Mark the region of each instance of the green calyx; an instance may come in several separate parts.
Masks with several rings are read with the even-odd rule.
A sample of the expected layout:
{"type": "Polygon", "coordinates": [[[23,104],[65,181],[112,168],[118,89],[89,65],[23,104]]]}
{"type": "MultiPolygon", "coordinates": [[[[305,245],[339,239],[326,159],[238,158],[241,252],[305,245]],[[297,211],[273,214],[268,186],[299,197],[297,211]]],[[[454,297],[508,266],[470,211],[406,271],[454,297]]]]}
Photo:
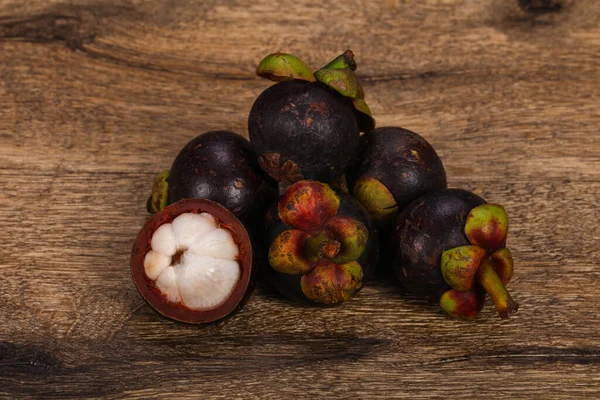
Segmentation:
{"type": "Polygon", "coordinates": [[[337,57],[322,68],[323,69],[348,69],[352,71],[356,71],[357,65],[354,59],[354,53],[349,49],[344,52],[344,53],[337,57]]]}
{"type": "Polygon", "coordinates": [[[440,305],[447,313],[456,318],[469,319],[474,319],[476,315],[480,312],[483,307],[485,300],[485,291],[478,289],[462,292],[452,289],[444,292],[440,298],[440,305]]]}
{"type": "Polygon", "coordinates": [[[482,260],[485,256],[485,250],[477,246],[462,246],[442,252],[441,267],[442,274],[446,282],[454,289],[460,292],[465,292],[471,290],[473,286],[476,273],[482,260]]]}
{"type": "Polygon", "coordinates": [[[472,209],[467,217],[464,230],[467,237],[472,244],[485,248],[487,250],[496,250],[505,246],[508,230],[508,217],[505,210],[501,205],[493,204],[483,204],[472,209]]]}
{"type": "Polygon", "coordinates": [[[256,74],[261,77],[277,82],[298,79],[314,82],[315,78],[307,65],[298,58],[292,55],[284,53],[275,53],[267,56],[260,62],[256,70],[256,74]]]}
{"type": "Polygon", "coordinates": [[[364,99],[364,92],[358,78],[354,72],[357,67],[352,50],[348,50],[334,59],[314,74],[304,62],[295,56],[285,53],[273,53],[262,59],[256,70],[256,75],[277,82],[298,79],[312,82],[316,80],[348,98],[352,99],[356,114],[358,124],[361,131],[367,132],[375,128],[375,121],[369,108],[364,99]]]}
{"type": "Polygon", "coordinates": [[[495,204],[484,204],[471,210],[466,221],[464,232],[471,245],[462,246],[447,250],[442,253],[440,266],[443,278],[452,289],[443,294],[440,300],[440,304],[450,315],[466,318],[474,318],[473,311],[479,303],[474,293],[481,291],[490,295],[501,318],[505,318],[518,310],[518,305],[511,297],[505,287],[513,276],[514,264],[511,252],[505,246],[508,229],[508,218],[503,207],[495,204]]]}
{"type": "Polygon", "coordinates": [[[352,70],[346,69],[334,69],[326,68],[315,72],[314,75],[316,80],[335,90],[344,96],[354,99],[364,99],[364,92],[356,75],[352,70]]]}
{"type": "Polygon", "coordinates": [[[165,208],[168,204],[168,178],[170,174],[170,170],[166,170],[157,175],[153,183],[151,196],[149,198],[147,202],[147,211],[151,213],[156,213],[160,211],[165,208]]]}
{"type": "Polygon", "coordinates": [[[374,178],[364,176],[357,180],[352,190],[352,194],[369,213],[378,226],[383,226],[390,225],[395,219],[398,213],[398,207],[393,195],[382,182],[374,178]]]}
{"type": "Polygon", "coordinates": [[[367,132],[375,128],[376,124],[370,109],[364,99],[364,92],[358,78],[354,72],[357,67],[352,50],[346,50],[345,52],[314,73],[315,78],[320,82],[328,86],[343,95],[352,99],[355,109],[360,131],[367,132]]]}

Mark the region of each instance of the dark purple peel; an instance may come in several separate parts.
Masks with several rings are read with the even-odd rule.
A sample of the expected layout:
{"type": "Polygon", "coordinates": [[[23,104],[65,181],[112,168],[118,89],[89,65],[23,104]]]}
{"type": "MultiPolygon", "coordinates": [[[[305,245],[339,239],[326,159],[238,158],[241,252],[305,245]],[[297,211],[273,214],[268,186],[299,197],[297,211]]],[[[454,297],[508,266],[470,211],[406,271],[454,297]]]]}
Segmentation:
{"type": "Polygon", "coordinates": [[[450,289],[442,275],[440,267],[441,255],[445,250],[470,244],[464,234],[463,230],[467,215],[471,209],[485,202],[482,198],[465,190],[455,189],[448,189],[440,192],[427,194],[414,202],[398,216],[394,239],[394,243],[397,250],[397,261],[394,266],[396,276],[407,290],[420,297],[426,298],[434,302],[438,302],[441,294],[450,289]]]}
{"type": "Polygon", "coordinates": [[[275,84],[264,91],[257,99],[252,108],[248,119],[250,140],[263,168],[276,180],[289,183],[302,179],[312,179],[329,182],[342,174],[350,162],[359,143],[359,129],[352,101],[318,82],[312,83],[300,80],[294,80],[275,84]]]}
{"type": "Polygon", "coordinates": [[[410,202],[427,193],[443,189],[447,186],[445,170],[441,161],[434,149],[428,142],[416,133],[398,127],[383,127],[364,134],[361,138],[359,162],[347,172],[348,182],[353,194],[371,214],[379,226],[391,225],[395,220],[395,216],[405,208],[410,202]]]}
{"type": "Polygon", "coordinates": [[[407,207],[398,218],[395,240],[399,246],[398,258],[395,266],[398,278],[413,294],[427,296],[431,301],[439,297],[440,304],[449,314],[464,318],[473,318],[478,311],[480,292],[489,294],[497,308],[500,317],[504,318],[518,310],[518,305],[511,297],[504,286],[512,279],[513,269],[513,260],[510,251],[505,247],[508,225],[508,219],[503,207],[485,203],[482,199],[467,191],[454,189],[449,189],[424,196],[407,207]],[[440,271],[442,280],[438,279],[440,271]]]}
{"type": "Polygon", "coordinates": [[[168,184],[169,204],[185,198],[205,198],[221,204],[234,213],[251,230],[260,225],[267,208],[277,196],[277,192],[274,182],[268,178],[261,169],[248,140],[241,136],[231,132],[223,131],[213,131],[200,135],[188,143],[180,152],[172,164],[168,184]]]}

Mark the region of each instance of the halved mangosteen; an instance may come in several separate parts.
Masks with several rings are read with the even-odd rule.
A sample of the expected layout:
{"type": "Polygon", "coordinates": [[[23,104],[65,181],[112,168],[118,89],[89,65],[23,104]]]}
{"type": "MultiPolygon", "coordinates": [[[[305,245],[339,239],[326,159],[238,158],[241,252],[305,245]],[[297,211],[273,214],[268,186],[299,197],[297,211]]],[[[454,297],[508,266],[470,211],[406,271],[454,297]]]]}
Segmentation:
{"type": "Polygon", "coordinates": [[[133,279],[140,294],[157,312],[169,318],[183,322],[197,324],[214,322],[231,314],[242,307],[252,291],[254,276],[252,247],[248,233],[236,216],[219,204],[205,199],[184,199],[168,206],[151,217],[140,231],[131,252],[131,267],[133,279]]]}

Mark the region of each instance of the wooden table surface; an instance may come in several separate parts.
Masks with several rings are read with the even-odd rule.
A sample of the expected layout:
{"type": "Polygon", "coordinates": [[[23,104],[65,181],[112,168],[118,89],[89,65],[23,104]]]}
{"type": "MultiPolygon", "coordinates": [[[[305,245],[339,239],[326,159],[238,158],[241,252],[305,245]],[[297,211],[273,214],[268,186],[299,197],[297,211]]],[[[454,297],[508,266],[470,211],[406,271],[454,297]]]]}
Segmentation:
{"type": "Polygon", "coordinates": [[[322,2],[299,0],[285,4],[266,0],[188,1],[38,1],[0,0],[0,396],[10,398],[263,398],[563,398],[600,397],[600,2],[580,0],[407,0],[322,2]],[[501,321],[490,303],[473,323],[448,319],[439,308],[410,297],[394,282],[378,279],[350,301],[336,309],[297,308],[261,284],[244,311],[221,323],[205,327],[183,325],[158,316],[138,295],[129,272],[129,252],[137,232],[148,217],[144,207],[155,173],[167,167],[185,142],[205,131],[225,128],[247,136],[247,115],[255,97],[270,84],[254,76],[255,64],[269,52],[286,51],[297,55],[316,68],[347,48],[355,50],[359,74],[379,126],[398,125],[421,133],[435,146],[444,161],[451,186],[470,189],[506,207],[512,222],[509,244],[516,260],[516,275],[509,288],[522,307],[516,315],[501,321]]]}

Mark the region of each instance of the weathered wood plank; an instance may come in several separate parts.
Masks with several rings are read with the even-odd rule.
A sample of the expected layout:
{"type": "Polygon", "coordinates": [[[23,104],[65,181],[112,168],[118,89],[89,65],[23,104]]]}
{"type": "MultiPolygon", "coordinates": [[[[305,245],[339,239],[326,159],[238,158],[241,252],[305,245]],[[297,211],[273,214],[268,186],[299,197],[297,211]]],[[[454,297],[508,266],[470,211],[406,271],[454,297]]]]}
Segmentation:
{"type": "Polygon", "coordinates": [[[475,397],[592,398],[600,396],[599,262],[600,222],[600,4],[578,0],[479,1],[459,0],[336,2],[325,9],[307,0],[277,6],[266,1],[79,2],[0,0],[0,225],[0,397],[257,398],[311,397],[376,398],[475,397]],[[129,275],[128,256],[134,237],[147,216],[143,207],[154,173],[167,167],[182,145],[197,134],[210,129],[230,129],[247,136],[246,118],[251,103],[268,84],[252,75],[256,63],[265,53],[280,50],[296,53],[316,68],[349,46],[357,53],[360,76],[379,125],[402,125],[428,137],[443,158],[451,186],[468,188],[507,207],[511,221],[510,245],[518,264],[511,290],[522,306],[515,316],[500,322],[489,305],[474,323],[449,320],[436,308],[407,296],[395,283],[379,279],[354,299],[336,310],[297,308],[262,285],[244,310],[227,321],[206,327],[192,327],[165,320],[152,311],[138,295],[129,275]]]}

